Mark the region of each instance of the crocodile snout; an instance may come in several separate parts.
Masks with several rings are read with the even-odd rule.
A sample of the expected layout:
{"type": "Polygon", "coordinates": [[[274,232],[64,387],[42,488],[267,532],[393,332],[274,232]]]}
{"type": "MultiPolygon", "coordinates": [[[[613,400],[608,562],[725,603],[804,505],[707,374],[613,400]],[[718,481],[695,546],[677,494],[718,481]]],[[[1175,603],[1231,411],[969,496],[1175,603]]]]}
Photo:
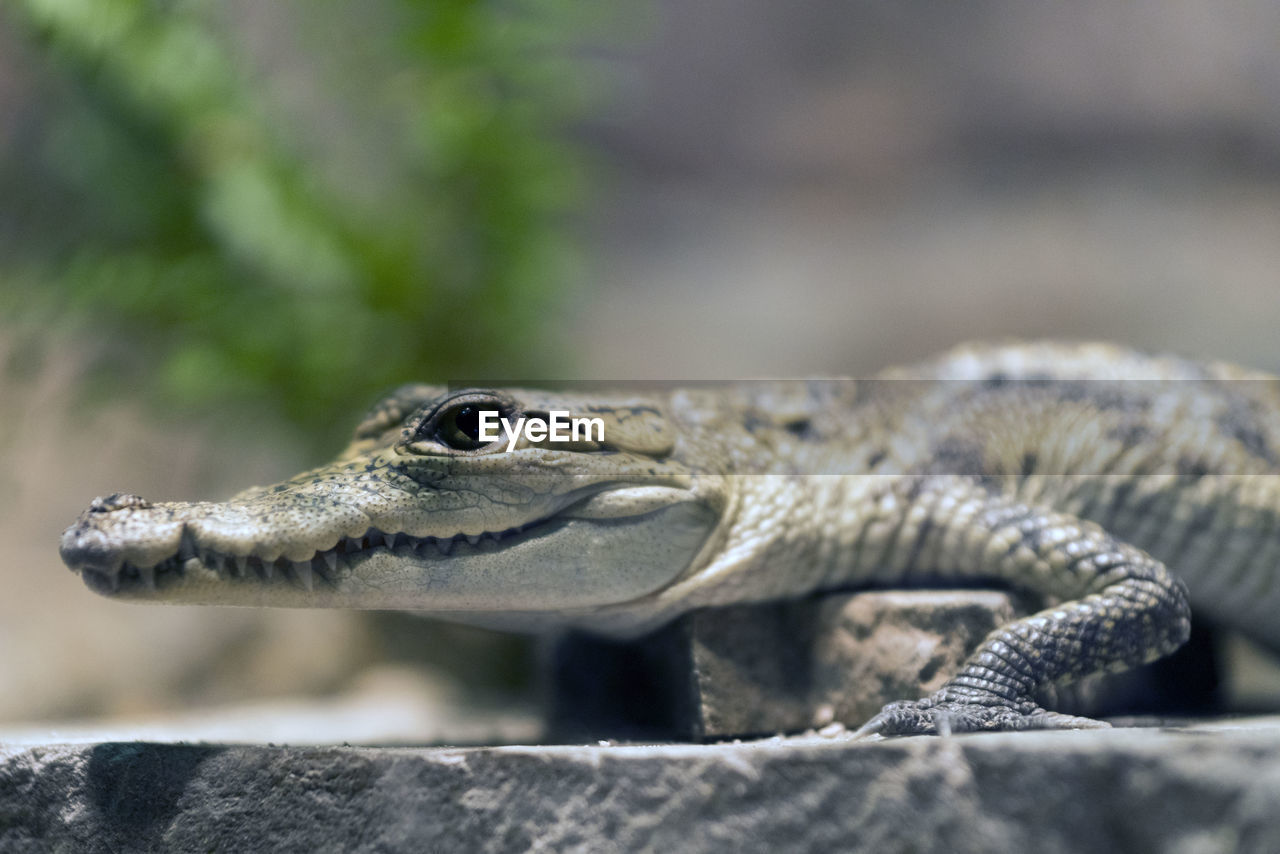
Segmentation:
{"type": "Polygon", "coordinates": [[[176,551],[182,531],[182,521],[163,507],[156,507],[140,496],[123,493],[116,493],[105,497],[95,498],[90,505],[61,536],[59,551],[63,562],[72,570],[78,572],[89,571],[115,576],[126,561],[138,562],[153,558],[153,563],[176,551]]]}
{"type": "Polygon", "coordinates": [[[118,570],[123,562],[123,556],[118,544],[113,544],[103,532],[84,522],[83,518],[64,531],[60,540],[59,553],[64,563],[72,570],[78,572],[89,570],[113,573],[118,570]]]}

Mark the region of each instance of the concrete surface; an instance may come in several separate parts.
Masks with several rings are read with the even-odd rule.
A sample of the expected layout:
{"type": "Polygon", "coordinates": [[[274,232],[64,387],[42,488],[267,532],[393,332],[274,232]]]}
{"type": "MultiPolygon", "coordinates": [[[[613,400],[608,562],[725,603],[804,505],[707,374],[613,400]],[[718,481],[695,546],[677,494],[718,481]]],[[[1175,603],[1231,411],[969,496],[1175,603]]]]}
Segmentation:
{"type": "Polygon", "coordinates": [[[1173,728],[1002,734],[853,743],[846,734],[713,745],[562,746],[455,749],[328,748],[119,743],[0,748],[0,851],[244,851],[646,851],[1084,851],[1259,852],[1280,850],[1280,717],[1173,728]]]}

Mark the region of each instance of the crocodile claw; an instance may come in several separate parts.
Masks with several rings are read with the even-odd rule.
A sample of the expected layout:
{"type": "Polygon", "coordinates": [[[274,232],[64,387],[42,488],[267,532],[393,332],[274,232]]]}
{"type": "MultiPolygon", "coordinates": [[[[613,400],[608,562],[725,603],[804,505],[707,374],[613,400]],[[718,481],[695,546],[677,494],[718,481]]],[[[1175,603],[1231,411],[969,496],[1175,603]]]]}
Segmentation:
{"type": "Polygon", "coordinates": [[[1014,702],[993,693],[978,692],[959,695],[944,688],[921,700],[890,703],[854,733],[855,740],[871,736],[941,735],[946,736],[953,733],[1007,731],[1043,729],[1088,729],[1109,728],[1111,724],[1091,718],[1068,715],[1047,710],[1030,701],[1014,702]]]}

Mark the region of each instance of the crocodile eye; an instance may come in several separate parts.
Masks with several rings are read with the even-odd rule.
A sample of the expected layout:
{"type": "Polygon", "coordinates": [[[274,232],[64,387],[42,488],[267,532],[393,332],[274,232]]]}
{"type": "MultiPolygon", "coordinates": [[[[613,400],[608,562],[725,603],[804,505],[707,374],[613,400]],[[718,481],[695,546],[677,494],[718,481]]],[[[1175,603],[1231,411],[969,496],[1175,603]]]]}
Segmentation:
{"type": "Polygon", "coordinates": [[[467,451],[479,449],[491,443],[480,438],[480,417],[481,407],[473,403],[464,403],[450,408],[440,415],[435,432],[435,438],[450,448],[467,451]]]}
{"type": "Polygon", "coordinates": [[[428,447],[432,445],[462,452],[480,451],[507,442],[502,419],[507,419],[519,409],[514,401],[502,395],[474,390],[462,392],[444,401],[433,401],[418,411],[402,433],[402,440],[412,453],[433,453],[428,447]]]}

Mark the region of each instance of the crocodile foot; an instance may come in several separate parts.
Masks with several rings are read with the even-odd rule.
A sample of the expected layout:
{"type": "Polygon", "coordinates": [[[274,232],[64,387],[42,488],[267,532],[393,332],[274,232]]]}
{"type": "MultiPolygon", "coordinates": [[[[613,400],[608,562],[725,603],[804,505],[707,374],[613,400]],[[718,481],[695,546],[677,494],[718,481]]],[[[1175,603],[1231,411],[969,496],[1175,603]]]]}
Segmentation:
{"type": "Polygon", "coordinates": [[[878,734],[884,736],[925,735],[948,735],[952,733],[1026,730],[1035,729],[1086,729],[1109,728],[1109,723],[1089,718],[1067,715],[1047,710],[1030,701],[1012,701],[993,693],[975,692],[960,695],[944,688],[924,699],[891,703],[854,733],[855,738],[878,734]]]}

